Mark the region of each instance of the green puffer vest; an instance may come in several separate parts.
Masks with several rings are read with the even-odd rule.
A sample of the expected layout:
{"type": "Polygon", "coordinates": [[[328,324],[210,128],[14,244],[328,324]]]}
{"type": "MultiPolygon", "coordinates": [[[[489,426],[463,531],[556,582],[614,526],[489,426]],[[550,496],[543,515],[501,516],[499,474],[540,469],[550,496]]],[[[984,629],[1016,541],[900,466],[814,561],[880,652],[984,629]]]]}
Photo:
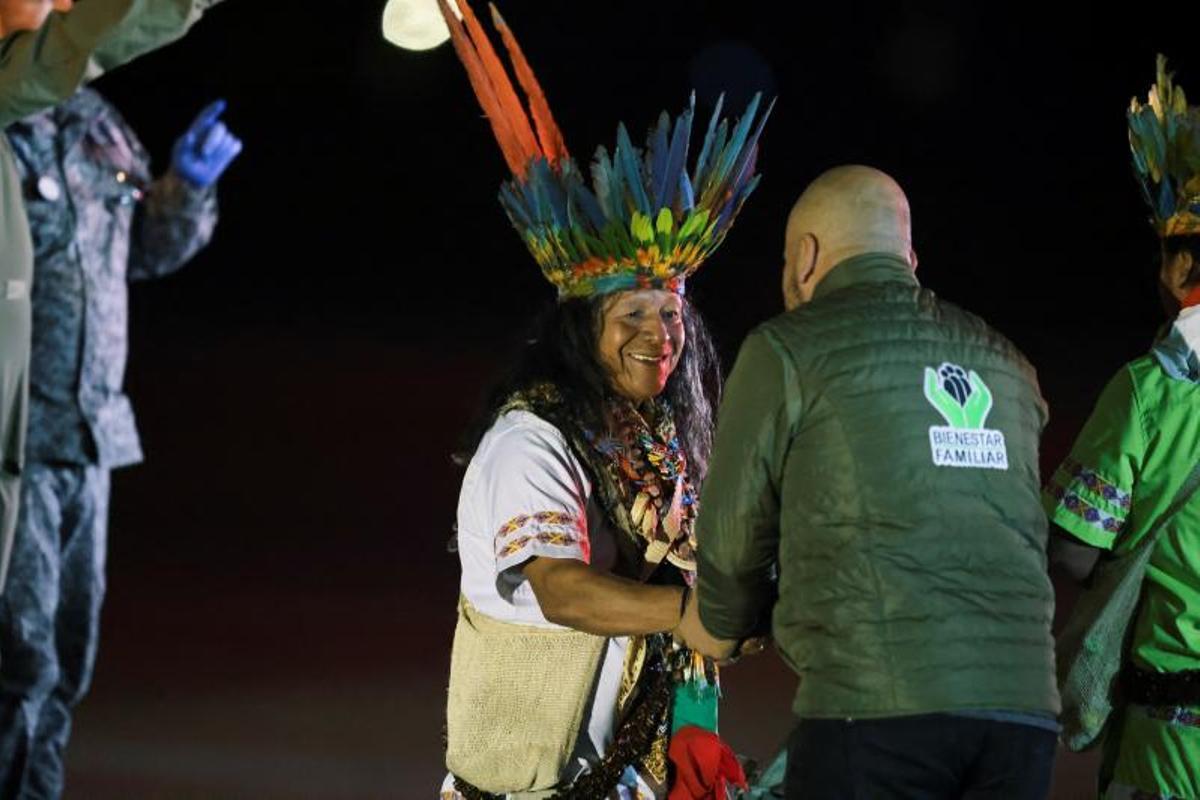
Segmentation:
{"type": "Polygon", "coordinates": [[[1038,443],[1047,415],[1033,368],[1011,343],[979,319],[920,288],[905,261],[873,253],[843,262],[821,282],[811,303],[770,320],[758,329],[790,363],[801,410],[781,478],[779,599],[773,613],[773,632],[786,658],[802,677],[794,709],[800,716],[886,716],[973,709],[1058,713],[1051,625],[1055,601],[1046,563],[1047,523],[1039,501],[1038,443]]]}

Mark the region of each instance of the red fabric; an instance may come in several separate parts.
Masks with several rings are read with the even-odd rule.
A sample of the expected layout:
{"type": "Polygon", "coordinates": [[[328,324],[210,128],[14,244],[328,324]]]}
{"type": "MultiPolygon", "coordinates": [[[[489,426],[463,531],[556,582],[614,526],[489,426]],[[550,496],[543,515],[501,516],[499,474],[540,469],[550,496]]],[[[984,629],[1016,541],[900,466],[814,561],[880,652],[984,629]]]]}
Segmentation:
{"type": "Polygon", "coordinates": [[[1192,288],[1182,301],[1181,308],[1185,309],[1193,306],[1200,305],[1200,285],[1192,288]]]}
{"type": "Polygon", "coordinates": [[[735,755],[728,745],[716,734],[696,726],[684,726],[677,731],[671,739],[668,756],[674,767],[674,777],[667,800],[726,800],[728,785],[732,784],[744,790],[748,788],[745,775],[735,755]]]}

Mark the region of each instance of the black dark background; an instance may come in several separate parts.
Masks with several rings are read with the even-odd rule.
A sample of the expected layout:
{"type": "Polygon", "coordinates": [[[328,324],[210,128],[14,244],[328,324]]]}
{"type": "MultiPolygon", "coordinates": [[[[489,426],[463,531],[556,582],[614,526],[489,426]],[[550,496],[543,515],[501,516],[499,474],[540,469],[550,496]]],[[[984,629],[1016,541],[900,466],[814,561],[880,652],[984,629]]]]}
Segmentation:
{"type": "MultiPolygon", "coordinates": [[[[1167,52],[1185,87],[1195,71],[1186,16],[1150,24],[1116,11],[1073,15],[1043,7],[1037,14],[983,4],[955,4],[938,12],[916,3],[763,4],[610,2],[598,7],[513,1],[503,10],[532,58],[577,160],[585,161],[598,143],[612,144],[617,119],[642,132],[662,110],[679,111],[694,86],[704,110],[722,89],[736,108],[757,88],[779,97],[760,158],[765,180],[723,251],[695,283],[694,294],[730,351],[749,324],[776,310],[781,220],[806,181],[833,164],[862,161],[892,173],[910,193],[923,280],[1008,331],[1047,372],[1061,367],[1056,352],[1090,350],[1069,337],[1136,333],[1152,326],[1158,310],[1147,277],[1154,248],[1130,174],[1123,121],[1129,98],[1152,83],[1155,52],[1167,52]],[[1119,296],[1129,300],[1102,325],[1084,325],[1119,296]],[[1041,335],[1047,324],[1064,325],[1066,339],[1041,335]]],[[[279,6],[236,1],[219,8],[184,41],[100,82],[156,152],[163,154],[202,103],[218,95],[230,100],[229,124],[245,138],[246,152],[222,183],[224,218],[219,238],[200,261],[179,278],[142,291],[138,326],[230,331],[260,327],[354,332],[407,341],[492,339],[548,295],[494,200],[505,170],[450,47],[414,54],[391,47],[379,35],[379,2],[355,2],[322,13],[317,2],[279,6]]],[[[1118,360],[1141,348],[1138,341],[1113,356],[1118,360]]]]}
{"type": "MultiPolygon", "coordinates": [[[[95,692],[81,710],[71,768],[80,797],[428,797],[438,774],[438,738],[458,569],[445,550],[459,479],[447,456],[482,391],[531,317],[553,296],[494,200],[505,167],[451,48],[408,54],[380,38],[381,1],[271,3],[233,0],[216,9],[183,41],[99,81],[164,166],[173,140],[207,101],[228,98],[227,121],[246,146],[220,185],[222,220],[214,243],[180,274],[133,288],[131,391],[140,413],[148,464],[119,473],[114,488],[109,604],[95,692]]],[[[1103,383],[1118,365],[1145,350],[1162,318],[1155,289],[1156,244],[1130,170],[1123,111],[1153,82],[1155,53],[1167,53],[1182,85],[1200,87],[1199,18],[1187,3],[1070,9],[1060,5],[876,3],[546,2],[508,0],[501,7],[538,73],[573,153],[581,163],[625,121],[637,136],[665,109],[677,113],[694,87],[703,116],[720,90],[738,110],[756,89],[779,98],[761,145],[762,183],[723,247],[688,286],[729,361],[749,327],[780,310],[778,282],[785,215],[808,180],[837,163],[867,163],[893,174],[910,196],[922,282],[990,321],[1019,345],[1037,366],[1053,416],[1044,447],[1047,467],[1061,457],[1103,383]]],[[[726,735],[762,757],[786,728],[791,679],[776,661],[729,671],[726,735]]]]}

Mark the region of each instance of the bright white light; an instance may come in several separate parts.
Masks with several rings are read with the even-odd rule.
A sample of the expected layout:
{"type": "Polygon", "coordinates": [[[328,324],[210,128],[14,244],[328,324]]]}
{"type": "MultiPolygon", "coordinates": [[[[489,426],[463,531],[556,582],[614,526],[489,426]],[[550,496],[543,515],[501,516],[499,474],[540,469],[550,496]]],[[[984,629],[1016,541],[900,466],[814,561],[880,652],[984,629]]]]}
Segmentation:
{"type": "MultiPolygon", "coordinates": [[[[450,34],[435,0],[389,0],[383,12],[382,26],[384,38],[401,49],[417,51],[429,50],[437,47],[449,39],[450,34]]],[[[462,17],[454,0],[449,0],[449,4],[457,16],[462,17]]]]}

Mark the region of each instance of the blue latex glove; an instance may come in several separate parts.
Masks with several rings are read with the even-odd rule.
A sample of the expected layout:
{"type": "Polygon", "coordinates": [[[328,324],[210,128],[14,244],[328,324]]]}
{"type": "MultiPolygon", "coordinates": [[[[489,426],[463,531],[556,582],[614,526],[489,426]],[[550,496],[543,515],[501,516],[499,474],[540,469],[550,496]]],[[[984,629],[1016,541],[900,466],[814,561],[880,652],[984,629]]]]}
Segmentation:
{"type": "Polygon", "coordinates": [[[172,168],[187,182],[199,188],[206,188],[212,185],[242,150],[242,142],[217,118],[226,110],[225,100],[217,100],[205,108],[198,116],[187,131],[176,141],[172,153],[172,168]]]}

